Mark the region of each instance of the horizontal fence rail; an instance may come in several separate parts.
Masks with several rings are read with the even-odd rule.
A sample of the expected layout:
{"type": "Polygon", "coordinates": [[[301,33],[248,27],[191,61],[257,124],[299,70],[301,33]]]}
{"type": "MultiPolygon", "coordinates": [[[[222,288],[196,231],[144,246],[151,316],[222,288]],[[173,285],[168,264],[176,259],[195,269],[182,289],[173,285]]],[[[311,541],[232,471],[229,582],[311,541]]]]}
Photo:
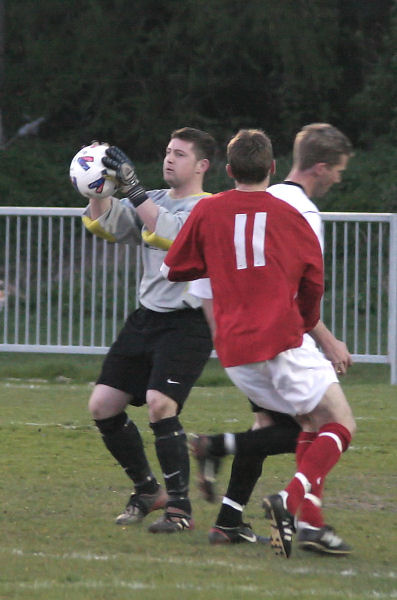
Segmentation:
{"type": "Polygon", "coordinates": [[[391,381],[397,384],[397,214],[341,213],[322,213],[325,232],[325,249],[324,253],[325,273],[325,292],[322,304],[322,318],[337,338],[344,340],[356,362],[390,363],[391,367],[391,381]]]}
{"type": "MultiPolygon", "coordinates": [[[[137,291],[141,273],[141,259],[139,249],[125,244],[112,244],[91,235],[82,225],[80,208],[46,208],[0,207],[0,351],[99,354],[106,352],[128,314],[138,303],[137,291]]],[[[390,363],[392,383],[397,384],[397,215],[376,213],[322,213],[325,236],[325,292],[321,309],[324,322],[338,338],[346,342],[355,362],[390,363]]]]}
{"type": "Polygon", "coordinates": [[[137,303],[136,280],[140,279],[140,259],[139,250],[124,244],[110,244],[88,233],[82,224],[81,209],[0,208],[0,238],[1,242],[0,283],[0,351],[102,354],[106,352],[131,308],[137,303]]]}

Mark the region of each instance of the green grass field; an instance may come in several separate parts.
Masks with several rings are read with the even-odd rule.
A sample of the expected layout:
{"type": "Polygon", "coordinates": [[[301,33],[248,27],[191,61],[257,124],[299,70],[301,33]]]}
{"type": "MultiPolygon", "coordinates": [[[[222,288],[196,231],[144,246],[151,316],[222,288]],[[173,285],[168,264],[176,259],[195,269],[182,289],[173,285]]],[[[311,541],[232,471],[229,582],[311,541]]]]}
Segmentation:
{"type": "MultiPolygon", "coordinates": [[[[15,356],[0,357],[0,461],[1,465],[0,556],[0,598],[28,600],[129,600],[133,599],[158,600],[278,599],[370,599],[397,598],[397,446],[396,441],[397,387],[389,385],[387,369],[373,366],[354,366],[345,380],[345,388],[358,421],[358,431],[350,449],[328,478],[325,505],[326,518],[354,548],[354,554],[344,558],[321,557],[294,549],[289,561],[275,556],[269,547],[261,545],[240,545],[229,547],[211,547],[207,541],[207,532],[216,517],[218,506],[206,504],[198,495],[194,483],[195,467],[192,463],[191,497],[193,501],[196,530],[181,535],[159,536],[146,533],[147,522],[128,528],[117,527],[113,521],[124,505],[130,493],[129,481],[107,452],[85,409],[91,386],[85,382],[54,383],[51,379],[59,375],[71,375],[70,365],[63,373],[55,373],[44,363],[54,364],[54,357],[42,358],[43,371],[32,369],[35,378],[27,378],[31,365],[15,356]],[[11,364],[25,368],[25,377],[17,380],[11,364]]],[[[248,427],[252,419],[246,401],[234,387],[224,384],[223,373],[215,363],[210,364],[201,379],[201,387],[194,388],[181,417],[187,432],[237,431],[248,427]]],[[[293,455],[268,458],[262,476],[244,516],[257,532],[267,535],[269,527],[261,508],[262,497],[281,488],[293,472],[293,455]]],[[[156,474],[161,477],[146,412],[144,408],[134,411],[134,418],[140,427],[156,474]]],[[[228,457],[220,474],[219,491],[224,491],[230,465],[228,457]]],[[[92,380],[87,366],[87,382],[92,380]]],[[[148,523],[156,518],[149,514],[148,523]]]]}

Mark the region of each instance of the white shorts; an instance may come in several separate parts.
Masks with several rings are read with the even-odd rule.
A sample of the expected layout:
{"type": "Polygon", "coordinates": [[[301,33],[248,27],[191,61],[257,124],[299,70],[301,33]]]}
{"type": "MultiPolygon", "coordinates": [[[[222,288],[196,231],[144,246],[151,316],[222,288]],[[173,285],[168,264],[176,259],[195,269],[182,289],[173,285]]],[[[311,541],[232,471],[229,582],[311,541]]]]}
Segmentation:
{"type": "Polygon", "coordinates": [[[331,362],[327,360],[317,347],[310,335],[305,334],[301,347],[287,350],[279,354],[271,360],[226,368],[226,372],[235,385],[256,405],[263,408],[292,415],[304,415],[312,411],[320,402],[329,386],[338,381],[336,374],[331,362]]]}

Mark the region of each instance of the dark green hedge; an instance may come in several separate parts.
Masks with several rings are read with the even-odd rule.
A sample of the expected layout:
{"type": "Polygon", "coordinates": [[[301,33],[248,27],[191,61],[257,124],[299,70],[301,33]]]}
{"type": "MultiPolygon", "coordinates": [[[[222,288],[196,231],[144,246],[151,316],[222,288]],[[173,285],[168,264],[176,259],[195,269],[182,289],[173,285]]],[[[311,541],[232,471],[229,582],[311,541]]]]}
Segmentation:
{"type": "MultiPolygon", "coordinates": [[[[32,138],[17,141],[8,150],[0,152],[0,205],[25,206],[85,206],[85,199],[76,193],[69,182],[68,172],[70,161],[77,149],[71,144],[63,144],[32,138]]],[[[326,197],[317,202],[322,211],[390,212],[397,212],[397,182],[396,177],[397,151],[393,144],[379,143],[367,150],[357,150],[345,173],[343,182],[331,190],[326,197]]],[[[149,163],[136,162],[140,178],[148,189],[163,186],[161,164],[160,160],[149,163]]],[[[225,176],[224,160],[219,160],[210,173],[206,185],[207,191],[215,192],[232,186],[232,182],[225,176]]],[[[288,172],[291,157],[287,155],[277,160],[277,173],[272,182],[280,181],[288,172]]],[[[164,146],[169,140],[165,137],[164,146]]]]}
{"type": "Polygon", "coordinates": [[[157,161],[170,130],[185,125],[207,128],[222,143],[240,127],[263,127],[274,140],[277,155],[287,154],[296,131],[305,123],[316,121],[332,122],[350,136],[355,146],[367,147],[382,136],[397,140],[397,4],[391,0],[364,2],[357,0],[300,0],[233,2],[229,0],[68,0],[26,0],[0,1],[5,7],[4,31],[5,39],[4,56],[0,51],[0,78],[1,108],[6,139],[12,138],[21,125],[42,116],[46,119],[40,128],[40,138],[62,146],[54,157],[62,156],[65,141],[73,148],[93,139],[105,139],[128,149],[138,162],[157,161]]]}

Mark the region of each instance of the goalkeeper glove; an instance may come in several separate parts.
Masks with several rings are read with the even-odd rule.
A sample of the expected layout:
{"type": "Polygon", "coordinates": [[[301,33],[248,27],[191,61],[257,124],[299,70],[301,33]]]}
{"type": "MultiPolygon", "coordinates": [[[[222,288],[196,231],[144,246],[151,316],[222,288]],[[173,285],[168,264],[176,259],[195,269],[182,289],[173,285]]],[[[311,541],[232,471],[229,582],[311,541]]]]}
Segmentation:
{"type": "Polygon", "coordinates": [[[103,165],[113,171],[115,176],[121,184],[121,191],[126,194],[129,199],[132,203],[134,207],[137,207],[149,198],[148,197],[145,190],[140,183],[137,177],[133,163],[125,153],[121,149],[116,146],[110,146],[106,151],[106,157],[102,158],[103,165]]]}

